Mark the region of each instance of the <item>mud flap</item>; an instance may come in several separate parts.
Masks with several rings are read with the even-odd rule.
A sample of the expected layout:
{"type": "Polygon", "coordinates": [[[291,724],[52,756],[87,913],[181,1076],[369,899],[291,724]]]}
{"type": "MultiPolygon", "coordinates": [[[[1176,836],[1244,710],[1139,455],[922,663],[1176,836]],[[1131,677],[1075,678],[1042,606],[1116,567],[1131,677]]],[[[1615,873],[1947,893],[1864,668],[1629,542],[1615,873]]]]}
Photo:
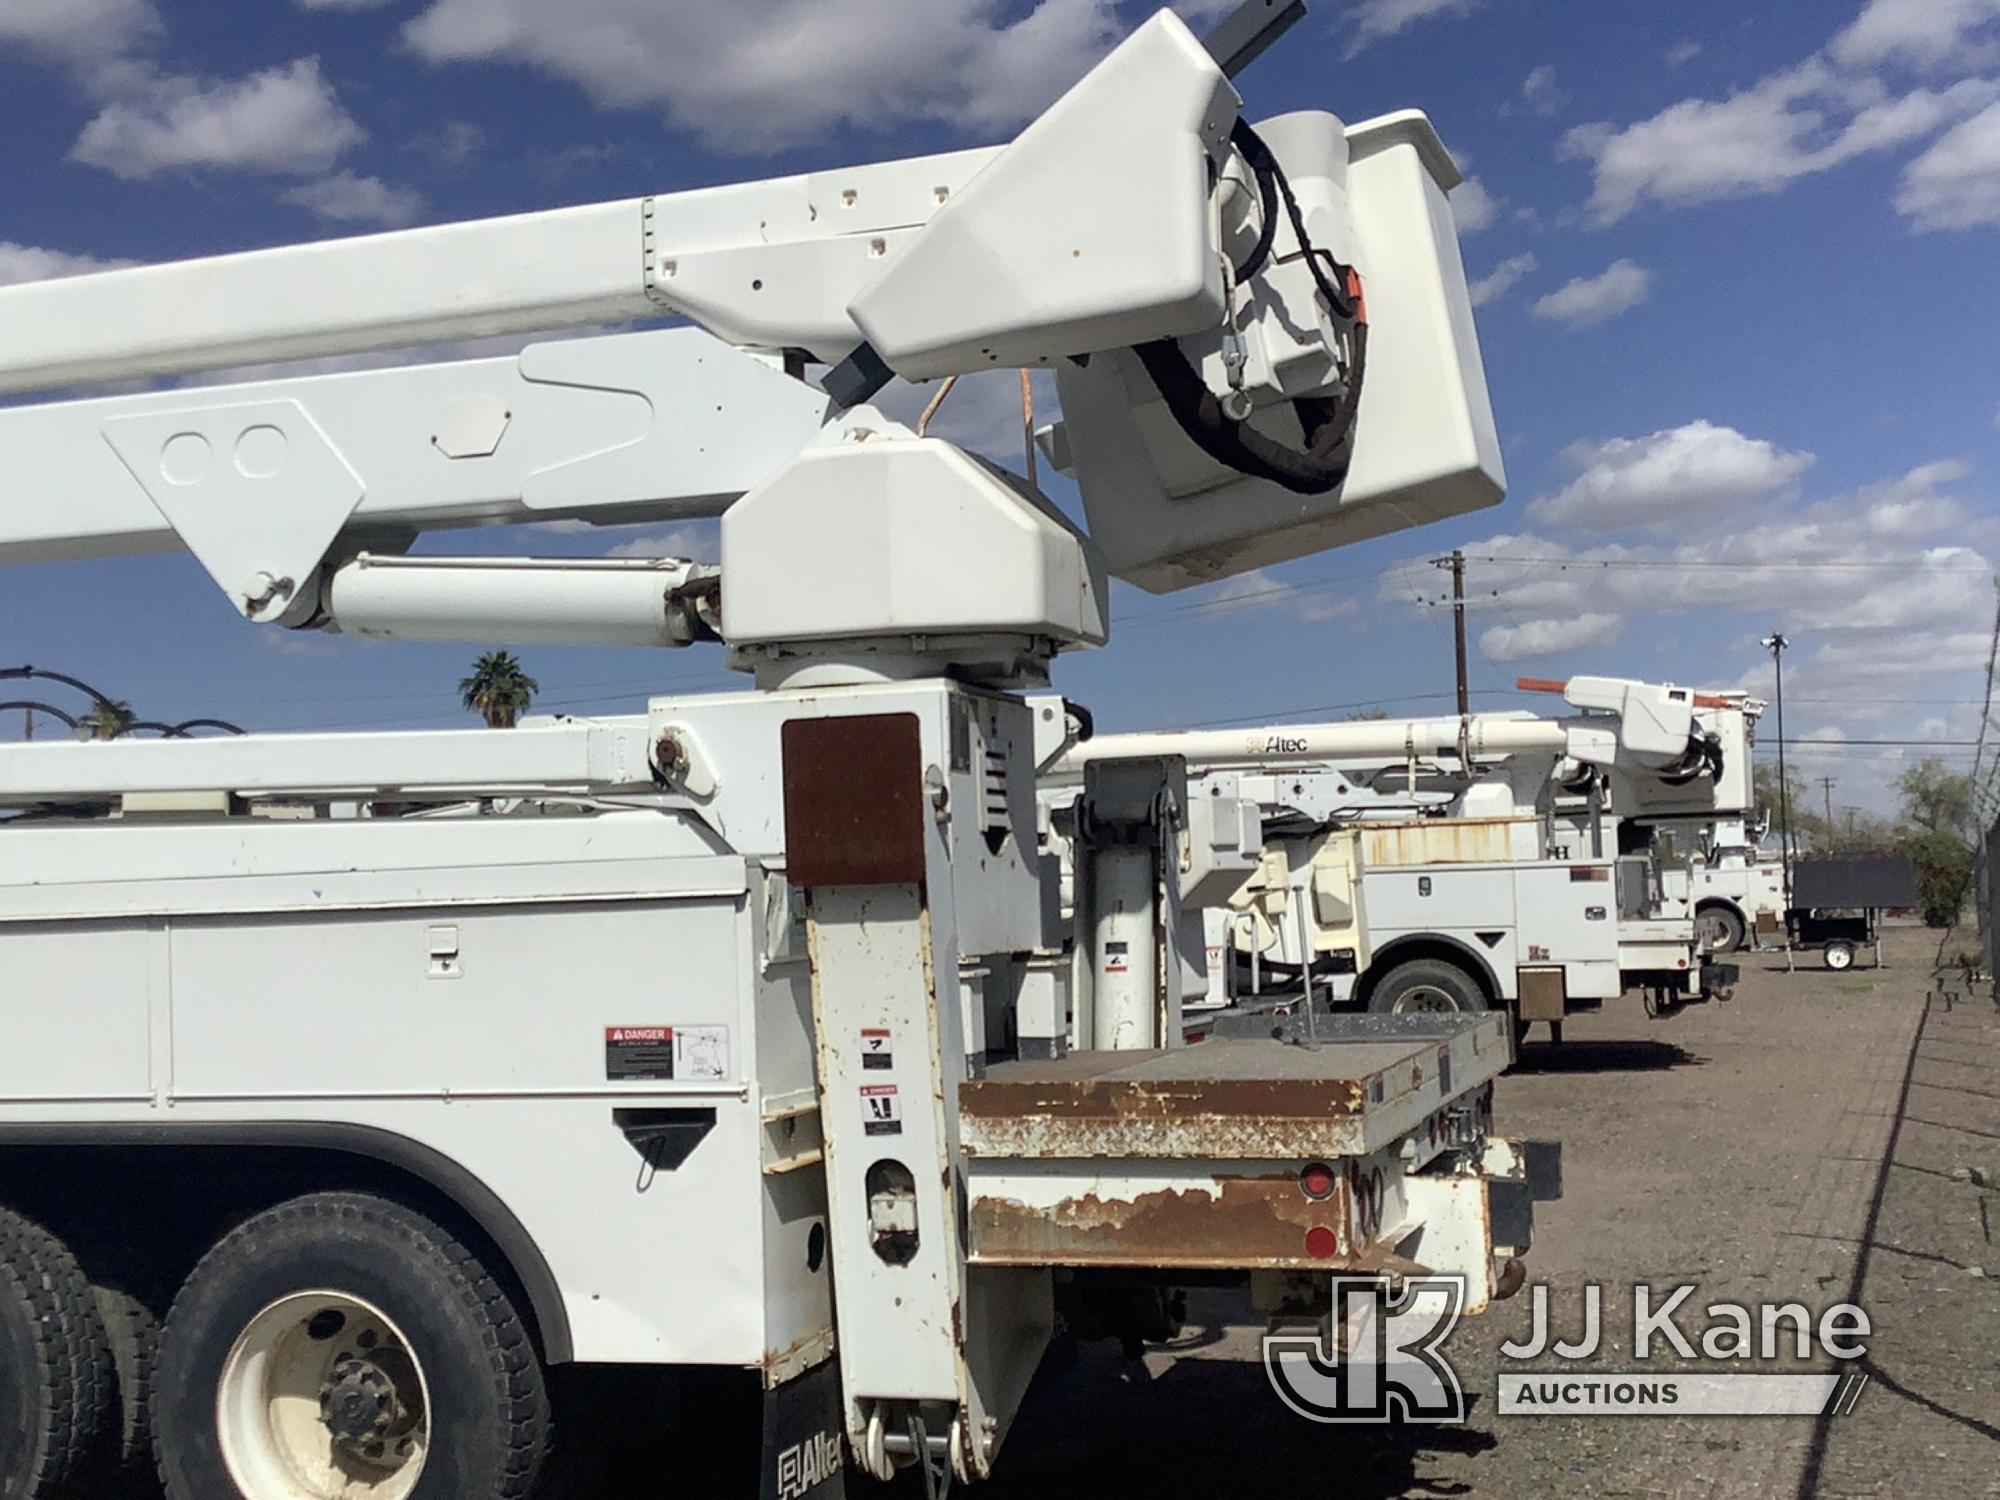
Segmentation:
{"type": "Polygon", "coordinates": [[[764,1393],[763,1397],[759,1500],[832,1500],[844,1494],[841,1393],[838,1361],[829,1358],[812,1370],[764,1393]]]}

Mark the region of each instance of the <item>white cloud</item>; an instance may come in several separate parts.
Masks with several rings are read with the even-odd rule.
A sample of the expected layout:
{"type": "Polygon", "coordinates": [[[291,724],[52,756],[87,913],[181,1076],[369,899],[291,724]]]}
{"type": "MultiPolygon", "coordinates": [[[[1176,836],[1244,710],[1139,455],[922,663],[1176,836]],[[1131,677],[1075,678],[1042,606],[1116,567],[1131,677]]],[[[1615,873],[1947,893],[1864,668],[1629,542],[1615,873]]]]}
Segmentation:
{"type": "Polygon", "coordinates": [[[1791,486],[1813,461],[1811,454],[1784,451],[1765,441],[1747,437],[1733,428],[1699,420],[1643,437],[1574,444],[1564,456],[1581,471],[1561,492],[1532,501],[1528,513],[1545,523],[1600,530],[1657,525],[1723,507],[1743,507],[1791,486]]]}
{"type": "Polygon", "coordinates": [[[293,0],[294,5],[306,10],[321,10],[355,12],[378,9],[394,0],[293,0]]]}
{"type": "Polygon", "coordinates": [[[1830,169],[1859,156],[1907,144],[1994,100],[2000,87],[1984,79],[1967,79],[1940,90],[1923,88],[1885,99],[1874,81],[1844,76],[1817,58],[1771,75],[1722,101],[1687,99],[1623,129],[1602,122],[1576,127],[1563,138],[1563,155],[1590,161],[1595,172],[1589,215],[1599,225],[1617,222],[1648,200],[1673,206],[1774,192],[1798,178],[1830,169]]]}
{"type": "Polygon", "coordinates": [[[1896,209],[1919,230],[1958,229],[2000,223],[2000,103],[1952,128],[1905,168],[1895,202],[1896,209]]]}
{"type": "Polygon", "coordinates": [[[463,166],[477,156],[485,143],[485,132],[473,122],[452,119],[413,142],[413,147],[441,168],[455,169],[463,166]]]}
{"type": "Polygon", "coordinates": [[[1620,259],[1596,277],[1577,278],[1538,300],[1533,310],[1536,317],[1577,328],[1596,326],[1646,301],[1650,294],[1650,273],[1629,259],[1620,259]]]}
{"type": "MultiPolygon", "coordinates": [[[[1797,644],[1841,645],[1835,663],[1871,663],[1869,673],[1889,680],[1899,670],[1911,678],[1984,664],[1993,613],[1992,560],[1971,546],[1868,532],[1866,517],[1889,494],[1922,489],[1928,465],[1899,480],[1805,506],[1771,492],[1745,496],[1749,514],[1712,527],[1686,517],[1671,540],[1582,544],[1533,533],[1501,535],[1463,546],[1469,561],[1469,609],[1504,608],[1512,615],[1566,617],[1600,612],[1624,617],[1697,612],[1706,619],[1747,614],[1759,635],[1779,621],[1797,644]]],[[[1408,598],[1401,571],[1384,579],[1378,595],[1386,602],[1408,598]]]]}
{"type": "Polygon", "coordinates": [[[105,259],[0,240],[0,285],[8,285],[96,272],[131,265],[130,261],[105,259]]]}
{"type": "Polygon", "coordinates": [[[551,5],[542,0],[433,0],[404,30],[416,53],[434,62],[509,61],[535,66],[574,82],[607,108],[657,108],[719,149],[750,153],[817,141],[839,126],[884,127],[907,121],[935,121],[987,132],[1011,128],[1046,106],[1113,44],[1126,28],[1111,0],[1046,0],[1025,13],[1001,0],[933,0],[916,19],[905,0],[770,0],[751,8],[638,0],[597,0],[587,7],[551,5]]]}
{"type": "Polygon", "coordinates": [[[1961,460],[1946,460],[1919,466],[1897,479],[1862,488],[1852,499],[1861,509],[1860,521],[1871,535],[1912,541],[1961,527],[1967,516],[1962,504],[1939,491],[1966,479],[1971,473],[1971,465],[1961,460]]]}
{"type": "Polygon", "coordinates": [[[1896,60],[1928,67],[1953,59],[1963,62],[1984,28],[2000,16],[2000,0],[1870,0],[1857,19],[1835,37],[1829,49],[1839,61],[1865,67],[1896,60]]]}
{"type": "Polygon", "coordinates": [[[281,194],[282,201],[303,207],[322,218],[340,223],[364,223],[392,227],[410,224],[421,214],[425,205],[422,195],[414,189],[387,184],[377,177],[358,175],[348,170],[304,183],[281,194]]]}
{"type": "Polygon", "coordinates": [[[1568,95],[1558,86],[1556,71],[1552,64],[1535,67],[1525,78],[1520,91],[1522,99],[1530,110],[1540,115],[1553,115],[1567,103],[1568,95]]]}
{"type": "Polygon", "coordinates": [[[1516,625],[1496,626],[1483,632],[1478,643],[1482,655],[1495,663],[1612,645],[1623,631],[1623,622],[1616,614],[1590,613],[1568,618],[1546,618],[1527,620],[1516,625]]]}
{"type": "Polygon", "coordinates": [[[1704,45],[1700,42],[1692,39],[1679,42],[1670,47],[1665,55],[1665,61],[1668,66],[1677,68],[1692,60],[1702,52],[1704,45]]]}
{"type": "Polygon", "coordinates": [[[1418,21],[1440,16],[1465,14],[1471,10],[1477,0],[1357,0],[1346,14],[1353,33],[1343,55],[1350,60],[1373,42],[1391,37],[1418,21]]]}
{"type": "Polygon", "coordinates": [[[160,19],[150,0],[0,0],[0,43],[19,43],[28,49],[80,62],[120,54],[160,27],[160,19]]]}
{"type": "Polygon", "coordinates": [[[1466,178],[1448,194],[1455,224],[1461,236],[1476,233],[1490,226],[1498,217],[1502,202],[1491,195],[1477,176],[1466,178]]]}
{"type": "Polygon", "coordinates": [[[314,58],[307,57],[235,80],[205,81],[185,76],[151,76],[129,96],[110,103],[86,125],[71,155],[129,181],[183,168],[226,168],[281,173],[308,173],[328,170],[343,151],[364,138],[364,132],[343,109],[314,58]]]}
{"type": "Polygon", "coordinates": [[[1485,277],[1471,283],[1469,289],[1470,301],[1475,308],[1487,305],[1503,298],[1517,283],[1537,269],[1537,258],[1531,253],[1523,253],[1502,261],[1485,277]]]}
{"type": "Polygon", "coordinates": [[[606,549],[604,556],[627,558],[679,557],[699,561],[714,561],[719,555],[719,528],[715,521],[699,521],[663,529],[644,532],[617,543],[606,549]]]}

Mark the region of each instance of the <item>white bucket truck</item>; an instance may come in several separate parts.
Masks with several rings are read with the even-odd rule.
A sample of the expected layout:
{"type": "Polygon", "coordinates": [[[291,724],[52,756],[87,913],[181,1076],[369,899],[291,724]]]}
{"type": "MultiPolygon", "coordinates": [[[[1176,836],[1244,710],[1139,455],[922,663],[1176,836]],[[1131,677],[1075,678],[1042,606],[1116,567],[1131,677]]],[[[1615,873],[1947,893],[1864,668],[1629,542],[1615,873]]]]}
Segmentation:
{"type": "Polygon", "coordinates": [[[1118,987],[1083,991],[1084,1044],[1054,1060],[1013,1047],[1011,989],[1055,942],[1053,875],[1036,850],[1033,689],[1059,652],[1104,644],[1109,577],[1167,590],[1496,503],[1503,477],[1446,193],[1458,176],[1420,114],[1350,124],[1314,111],[1248,124],[1231,78],[1299,8],[1255,2],[1203,43],[1170,11],[1154,15],[1008,146],[0,289],[0,394],[127,382],[123,393],[0,408],[0,563],[186,549],[255,630],[329,629],[376,638],[677,646],[716,641],[751,679],[742,692],[655,699],[643,714],[482,730],[0,746],[0,1008],[0,1483],[11,1500],[101,1490],[115,1464],[156,1464],[172,1500],[469,1500],[534,1493],[550,1436],[550,1371],[731,1371],[761,1392],[763,1433],[730,1489],[793,1500],[913,1464],[969,1483],[987,1475],[1060,1315],[1147,1332],[1178,1277],[1458,1271],[1481,1308],[1526,1238],[1518,1156],[1491,1132],[1491,1084],[1510,1054],[1500,1017],[1452,1018],[1422,1034],[1183,1045],[1163,911],[1191,837],[1164,788],[1110,787],[1079,864],[1117,866],[1133,905],[1118,987]],[[1066,420],[1051,442],[1079,479],[1087,532],[1020,477],[898,425],[868,404],[887,379],[1055,366],[1066,420]],[[721,561],[452,558],[407,550],[418,534],[494,522],[720,517],[721,561]],[[233,365],[671,318],[693,325],[537,341],[513,357],[132,392],[128,382],[233,365]]]}

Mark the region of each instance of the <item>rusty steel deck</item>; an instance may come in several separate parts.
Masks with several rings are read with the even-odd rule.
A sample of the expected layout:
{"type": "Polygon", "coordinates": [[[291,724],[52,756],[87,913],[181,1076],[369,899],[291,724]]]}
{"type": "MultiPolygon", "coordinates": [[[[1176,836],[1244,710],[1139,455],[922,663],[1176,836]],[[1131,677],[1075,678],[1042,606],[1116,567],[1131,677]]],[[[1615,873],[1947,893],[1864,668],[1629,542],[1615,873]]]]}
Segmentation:
{"type": "Polygon", "coordinates": [[[1398,1141],[1453,1099],[1477,1090],[1504,1071],[1512,1057],[1504,1015],[1444,1018],[1391,1035],[1359,1018],[1330,1019],[1315,1045],[1222,1036],[1181,1048],[1127,1052],[1089,1052],[1050,1061],[1017,1061],[994,1065],[985,1078],[960,1084],[959,1103],[965,1151],[971,1157],[1036,1159],[1111,1158],[1198,1160],[1327,1160],[1371,1154],[1398,1141]]]}
{"type": "Polygon", "coordinates": [[[1415,1270],[1409,1249],[1456,1246],[1445,1263],[1484,1275],[1485,1189],[1477,1175],[1411,1176],[1483,1136],[1492,1083],[1512,1058],[1504,1016],[1486,1015],[1389,1022],[1387,1017],[1328,1022],[1315,1046],[1225,1036],[1171,1050],[1079,1054],[1059,1061],[1007,1063],[960,1087],[960,1124],[966,1153],[970,1254],[974,1264],[1214,1269],[1350,1269],[1374,1272],[1415,1270]]]}

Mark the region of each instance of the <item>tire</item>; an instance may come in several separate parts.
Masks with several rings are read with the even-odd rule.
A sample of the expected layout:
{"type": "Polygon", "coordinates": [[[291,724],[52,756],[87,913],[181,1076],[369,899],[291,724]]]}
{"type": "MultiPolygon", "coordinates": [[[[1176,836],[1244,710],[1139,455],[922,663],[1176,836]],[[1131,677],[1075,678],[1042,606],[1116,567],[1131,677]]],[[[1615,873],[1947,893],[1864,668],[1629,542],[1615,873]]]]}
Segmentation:
{"type": "Polygon", "coordinates": [[[1747,931],[1741,916],[1729,906],[1714,905],[1698,909],[1695,920],[1697,940],[1708,938],[1708,951],[1719,954],[1739,951],[1744,945],[1747,931]]]}
{"type": "Polygon", "coordinates": [[[548,1442],[549,1416],[542,1371],[521,1317],[488,1270],[436,1223],[389,1201],[356,1192],[304,1196],[264,1212],[234,1230],[201,1260],[178,1295],[162,1330],[154,1383],[153,1421],[160,1476],[171,1500],[256,1500],[350,1494],[349,1478],[367,1479],[380,1500],[521,1500],[533,1490],[548,1442]],[[281,1391],[308,1396],[304,1406],[274,1402],[281,1391]]]}
{"type": "Polygon", "coordinates": [[[117,1286],[93,1286],[93,1298],[105,1332],[113,1368],[115,1401],[106,1426],[103,1467],[113,1495],[143,1495],[157,1483],[152,1438],[151,1386],[159,1334],[159,1321],[145,1303],[117,1286]]]}
{"type": "Polygon", "coordinates": [[[93,1467],[113,1405],[111,1359],[90,1286],[72,1253],[50,1233],[8,1209],[0,1208],[0,1500],[50,1500],[57,1496],[92,1493],[93,1467]]]}
{"type": "Polygon", "coordinates": [[[1856,952],[1854,944],[1846,940],[1835,939],[1825,943],[1823,950],[1823,962],[1828,970],[1839,972],[1851,969],[1855,963],[1856,952]]]}
{"type": "Polygon", "coordinates": [[[1489,1007],[1483,990],[1473,978],[1455,964],[1438,959],[1419,959],[1405,962],[1392,969],[1372,988],[1368,1002],[1369,1011],[1381,1014],[1443,1013],[1465,1013],[1486,1011],[1489,1007]]]}

